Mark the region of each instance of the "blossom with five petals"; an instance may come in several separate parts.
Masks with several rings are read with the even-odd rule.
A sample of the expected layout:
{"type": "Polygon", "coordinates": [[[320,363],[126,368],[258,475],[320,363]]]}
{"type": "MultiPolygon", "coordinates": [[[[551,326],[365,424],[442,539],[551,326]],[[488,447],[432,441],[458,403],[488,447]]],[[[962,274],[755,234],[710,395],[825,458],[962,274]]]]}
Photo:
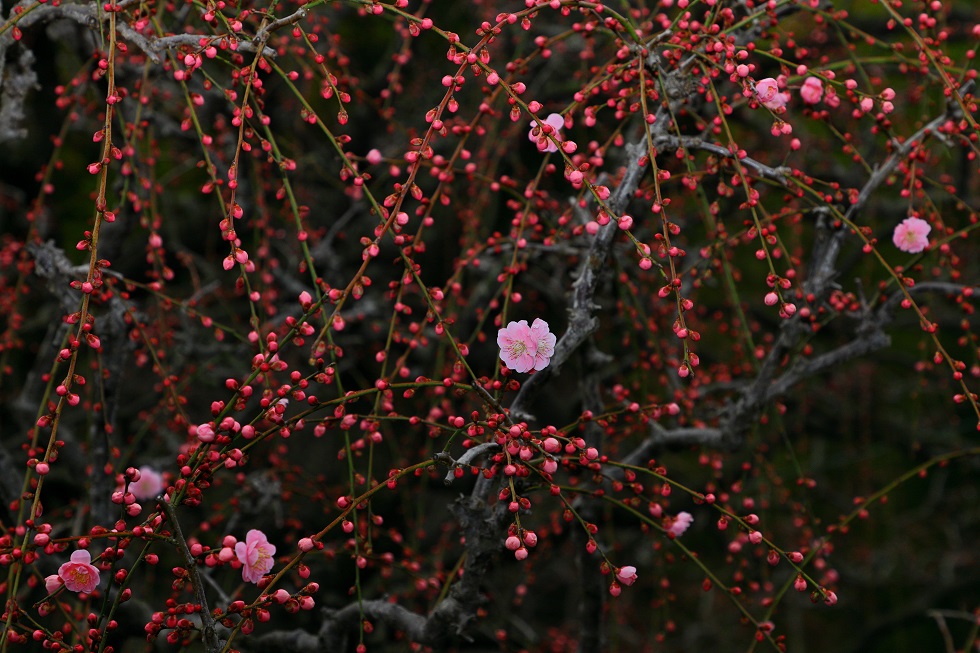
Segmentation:
{"type": "Polygon", "coordinates": [[[924,220],[914,217],[909,217],[904,220],[895,228],[893,236],[893,242],[900,250],[910,253],[918,253],[924,250],[928,245],[928,235],[931,230],[931,226],[924,220]]]}
{"type": "Polygon", "coordinates": [[[273,557],[276,551],[275,545],[271,544],[263,532],[256,529],[252,529],[247,532],[245,542],[238,542],[235,546],[235,554],[242,565],[242,576],[245,581],[257,584],[265,574],[271,570],[274,564],[273,557]]]}
{"type": "MultiPolygon", "coordinates": [[[[87,550],[81,549],[72,553],[70,561],[61,565],[58,571],[58,575],[64,583],[67,589],[74,592],[90,593],[98,586],[100,579],[100,572],[91,562],[91,556],[87,550]]],[[[46,587],[49,585],[46,580],[46,587]]]]}

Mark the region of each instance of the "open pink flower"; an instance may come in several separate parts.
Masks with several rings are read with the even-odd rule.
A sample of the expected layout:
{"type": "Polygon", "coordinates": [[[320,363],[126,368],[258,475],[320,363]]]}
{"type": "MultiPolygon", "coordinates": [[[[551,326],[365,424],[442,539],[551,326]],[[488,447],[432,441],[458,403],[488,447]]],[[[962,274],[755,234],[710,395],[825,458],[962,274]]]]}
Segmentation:
{"type": "Polygon", "coordinates": [[[556,336],[550,332],[548,323],[538,317],[532,323],[530,329],[531,335],[536,345],[536,350],[534,356],[534,369],[539,370],[544,369],[550,362],[551,357],[554,355],[554,347],[556,343],[556,336]]]}
{"type": "Polygon", "coordinates": [[[805,79],[800,91],[801,97],[806,104],[816,104],[822,99],[824,90],[822,81],[818,77],[810,76],[805,79]]]}
{"type": "Polygon", "coordinates": [[[497,337],[497,343],[500,348],[500,357],[508,367],[518,372],[526,372],[533,368],[537,346],[532,336],[530,327],[525,319],[518,322],[511,321],[506,328],[499,329],[497,337]]]}
{"type": "Polygon", "coordinates": [[[788,93],[779,91],[778,82],[772,78],[765,78],[755,83],[755,91],[758,101],[764,106],[774,112],[779,112],[783,110],[789,99],[788,93]]]}
{"type": "Polygon", "coordinates": [[[499,329],[497,337],[497,343],[500,348],[500,357],[508,367],[518,372],[524,372],[543,369],[550,363],[550,359],[554,352],[556,337],[550,332],[548,323],[538,317],[530,327],[525,319],[518,322],[511,321],[506,328],[499,329]]]}
{"type": "Polygon", "coordinates": [[[147,466],[142,466],[138,470],[140,475],[138,480],[129,484],[129,491],[139,500],[151,499],[159,495],[164,487],[163,478],[162,474],[151,467],[147,466]]]}
{"type": "MultiPolygon", "coordinates": [[[[531,127],[528,136],[531,141],[535,143],[540,152],[556,152],[558,148],[550,139],[546,137],[537,120],[532,120],[531,127]]],[[[553,130],[552,134],[557,138],[561,130],[564,126],[564,118],[559,114],[552,112],[543,122],[551,127],[553,130]]]]}
{"type": "Polygon", "coordinates": [[[680,512],[673,520],[667,530],[670,533],[675,537],[681,536],[689,527],[693,521],[693,516],[687,512],[680,512]]]}
{"type": "Polygon", "coordinates": [[[274,564],[273,557],[276,551],[275,545],[271,544],[263,532],[256,529],[252,529],[247,532],[245,542],[238,542],[235,546],[235,553],[238,559],[242,564],[242,577],[246,582],[257,583],[261,580],[263,576],[271,570],[274,564]]]}
{"type": "Polygon", "coordinates": [[[625,585],[629,586],[635,583],[638,578],[637,572],[635,566],[625,566],[620,568],[616,575],[618,581],[625,585]]]}
{"type": "Polygon", "coordinates": [[[928,237],[932,227],[925,221],[919,218],[913,217],[909,217],[904,220],[895,228],[893,236],[893,241],[896,247],[905,252],[912,253],[918,253],[924,250],[929,244],[928,237]]]}
{"type": "Polygon", "coordinates": [[[77,550],[71,554],[70,561],[61,565],[58,571],[58,575],[69,591],[90,593],[98,586],[100,579],[100,571],[91,564],[91,556],[87,550],[77,550]]]}

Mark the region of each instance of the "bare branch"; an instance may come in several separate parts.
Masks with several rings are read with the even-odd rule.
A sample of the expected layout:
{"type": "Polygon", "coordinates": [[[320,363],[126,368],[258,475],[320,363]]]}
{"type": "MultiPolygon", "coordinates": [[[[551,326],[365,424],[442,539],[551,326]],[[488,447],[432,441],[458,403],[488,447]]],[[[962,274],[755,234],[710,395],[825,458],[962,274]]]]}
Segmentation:
{"type": "Polygon", "coordinates": [[[308,15],[308,11],[305,7],[301,7],[293,13],[285,17],[275,20],[268,24],[263,26],[258,30],[253,38],[253,42],[256,46],[265,44],[272,32],[276,31],[282,28],[296,23],[304,19],[308,15]]]}
{"type": "Polygon", "coordinates": [[[451,484],[455,478],[454,472],[456,468],[471,465],[476,459],[485,454],[488,454],[499,450],[499,445],[495,442],[484,442],[469,449],[458,459],[454,460],[450,459],[450,470],[448,471],[444,481],[447,485],[451,484]]]}
{"type": "MultiPolygon", "coordinates": [[[[779,337],[762,363],[754,381],[742,392],[741,396],[729,409],[723,430],[730,446],[739,447],[745,431],[754,420],[762,406],[773,397],[781,394],[800,380],[830,366],[887,346],[890,341],[881,330],[885,314],[880,314],[876,320],[870,318],[863,326],[857,339],[824,358],[800,364],[796,371],[790,372],[773,387],[773,379],[786,354],[792,350],[809,327],[798,314],[782,323],[779,337]]],[[[898,165],[903,160],[947,119],[944,113],[928,123],[903,142],[870,177],[844,216],[850,222],[878,187],[887,179],[898,165]]],[[[837,258],[844,238],[851,230],[841,228],[819,245],[819,255],[809,279],[804,285],[805,291],[821,297],[837,274],[837,258]]]]}
{"type": "Polygon", "coordinates": [[[680,136],[663,133],[654,138],[654,146],[659,150],[666,148],[676,148],[680,147],[689,150],[701,150],[714,154],[723,158],[735,161],[740,165],[754,170],[762,177],[771,179],[783,186],[788,186],[788,176],[792,173],[792,169],[784,166],[773,168],[747,156],[740,158],[728,149],[718,144],[707,142],[698,137],[680,136]]]}
{"type": "Polygon", "coordinates": [[[46,281],[48,289],[59,300],[63,313],[71,313],[76,310],[80,294],[69,287],[69,283],[78,276],[73,266],[61,248],[57,247],[53,241],[42,243],[27,243],[26,248],[34,259],[34,274],[46,281]]]}
{"type": "MultiPolygon", "coordinates": [[[[579,600],[578,611],[580,631],[578,653],[598,653],[605,650],[604,609],[606,591],[605,582],[599,566],[586,545],[589,536],[581,529],[575,529],[576,558],[581,596],[579,600]]],[[[601,378],[597,366],[591,362],[602,357],[591,343],[586,350],[580,350],[580,356],[585,373],[580,377],[579,388],[583,409],[597,414],[602,412],[603,404],[600,389],[601,378]]],[[[580,517],[589,523],[596,523],[601,515],[599,500],[593,496],[581,495],[575,503],[580,517]]],[[[584,437],[587,445],[598,449],[601,455],[603,448],[603,429],[593,420],[585,425],[584,437]]]]}
{"type": "MultiPolygon", "coordinates": [[[[944,113],[921,128],[894,149],[891,155],[879,166],[874,171],[862,188],[855,202],[849,207],[844,216],[847,221],[853,221],[856,215],[867,203],[872,194],[884,183],[902,161],[907,160],[908,155],[928,137],[934,133],[949,117],[944,113]]],[[[849,230],[845,228],[838,230],[826,239],[818,243],[818,248],[814,252],[814,260],[809,277],[803,284],[804,291],[819,297],[824,294],[832,281],[837,275],[837,260],[844,238],[849,234],[849,230]]]]}
{"type": "Polygon", "coordinates": [[[395,603],[385,600],[375,600],[359,603],[352,603],[337,611],[325,611],[324,621],[318,636],[319,651],[340,651],[347,650],[347,636],[360,625],[362,618],[383,623],[390,628],[403,632],[411,642],[425,643],[427,619],[395,603]]]}
{"type": "MultiPolygon", "coordinates": [[[[240,645],[251,653],[282,653],[287,650],[296,653],[318,653],[324,650],[320,644],[320,638],[303,630],[298,629],[287,631],[275,631],[245,640],[240,645]]],[[[340,648],[336,650],[344,650],[340,648]]]]}
{"type": "Polygon", "coordinates": [[[22,490],[17,482],[18,477],[22,472],[23,465],[17,465],[4,447],[0,446],[0,498],[5,506],[15,505],[19,498],[22,490]]]}
{"type": "Polygon", "coordinates": [[[805,379],[831,368],[836,367],[847,361],[864,356],[874,351],[888,347],[891,342],[890,337],[879,328],[872,327],[866,333],[859,335],[856,339],[829,352],[809,360],[800,359],[787,371],[766,388],[759,400],[759,406],[764,404],[787,393],[791,387],[805,379]]]}
{"type": "Polygon", "coordinates": [[[0,95],[0,143],[24,138],[28,134],[21,125],[25,116],[24,103],[28,94],[38,86],[37,76],[33,68],[34,58],[33,52],[26,48],[22,49],[15,65],[4,67],[3,61],[6,47],[0,47],[0,85],[2,85],[2,95],[0,95]]]}

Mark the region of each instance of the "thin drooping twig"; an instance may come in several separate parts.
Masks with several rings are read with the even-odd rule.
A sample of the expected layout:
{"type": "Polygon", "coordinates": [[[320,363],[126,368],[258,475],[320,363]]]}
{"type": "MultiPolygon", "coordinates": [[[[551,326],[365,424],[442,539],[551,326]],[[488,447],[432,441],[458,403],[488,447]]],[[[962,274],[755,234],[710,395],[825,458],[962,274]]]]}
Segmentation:
{"type": "Polygon", "coordinates": [[[207,653],[219,653],[224,645],[224,641],[219,637],[216,628],[216,623],[208,606],[206,594],[197,563],[191,552],[183,535],[174,508],[170,503],[168,499],[164,497],[158,503],[165,515],[173,530],[173,537],[189,575],[196,599],[201,607],[201,617],[203,624],[203,638],[207,653]]]}
{"type": "MultiPolygon", "coordinates": [[[[466,626],[474,619],[483,599],[481,587],[501,549],[506,530],[512,519],[505,501],[491,505],[487,502],[496,484],[481,477],[469,497],[461,498],[450,508],[465,534],[466,560],[461,577],[443,601],[426,617],[418,616],[426,624],[419,630],[416,619],[407,617],[405,610],[387,610],[375,613],[374,618],[405,632],[415,632],[418,643],[435,648],[443,647],[455,638],[465,635],[466,626]]],[[[616,221],[610,221],[593,236],[587,253],[578,269],[569,304],[569,320],[566,330],[558,340],[549,366],[533,375],[525,382],[510,406],[510,417],[515,420],[533,420],[527,409],[536,396],[597,328],[595,294],[618,229],[616,221]]],[[[648,166],[645,134],[634,143],[625,146],[625,171],[606,204],[614,215],[622,214],[638,189],[648,166]]],[[[362,602],[349,605],[340,611],[328,614],[323,628],[341,628],[340,621],[347,624],[347,630],[356,626],[357,620],[350,621],[348,615],[360,615],[362,602]]],[[[688,62],[666,74],[673,79],[683,77],[694,60],[693,56],[688,62]]],[[[662,119],[652,127],[655,132],[666,128],[667,119],[662,119]]],[[[601,633],[596,625],[594,641],[601,642],[601,633]]],[[[659,118],[665,118],[666,112],[662,107],[658,113],[659,118]]]]}
{"type": "Polygon", "coordinates": [[[89,503],[95,523],[111,524],[111,497],[114,474],[108,470],[112,469],[109,453],[113,434],[117,432],[117,415],[120,404],[121,379],[125,373],[127,358],[133,347],[133,343],[127,336],[126,316],[130,308],[118,295],[114,295],[106,302],[108,310],[97,318],[96,325],[100,340],[101,373],[98,378],[101,389],[101,398],[94,412],[90,432],[91,457],[94,464],[89,491],[89,503]]]}
{"type": "MultiPolygon", "coordinates": [[[[589,535],[582,529],[575,529],[573,538],[576,548],[576,561],[581,595],[578,606],[579,628],[578,653],[601,653],[605,648],[604,623],[606,587],[600,567],[586,545],[589,535]]],[[[600,389],[602,378],[595,360],[601,358],[591,343],[586,350],[579,350],[584,372],[579,379],[579,390],[582,401],[582,409],[598,415],[604,409],[600,389]]],[[[597,523],[600,513],[599,499],[584,494],[576,502],[576,509],[581,519],[588,523],[597,523]]],[[[601,455],[604,449],[603,429],[596,421],[589,421],[584,427],[584,438],[588,447],[595,447],[601,455]]]]}
{"type": "MultiPolygon", "coordinates": [[[[132,308],[118,295],[114,295],[105,302],[108,309],[98,319],[97,324],[101,342],[100,349],[103,373],[99,377],[103,392],[90,431],[90,461],[94,470],[89,487],[89,503],[93,521],[100,524],[112,522],[110,501],[112,476],[104,471],[109,463],[110,438],[119,404],[119,380],[124,372],[127,352],[134,346],[127,335],[126,315],[132,308]]],[[[70,287],[71,281],[84,277],[87,267],[77,268],[73,266],[62,249],[50,241],[45,243],[29,243],[26,248],[33,258],[35,275],[45,280],[48,290],[57,297],[64,313],[69,314],[78,309],[79,292],[70,287]]],[[[39,356],[53,354],[48,347],[41,347],[39,356]]],[[[30,392],[34,384],[26,383],[22,392],[30,392]]],[[[27,405],[37,405],[35,399],[28,403],[25,395],[22,400],[27,405]]],[[[62,329],[51,330],[51,336],[56,336],[62,329]]]]}
{"type": "MultiPolygon", "coordinates": [[[[591,240],[588,252],[578,268],[568,308],[569,318],[567,329],[558,340],[549,366],[531,376],[522,386],[510,407],[511,416],[517,419],[532,419],[526,408],[548,381],[559,373],[563,364],[598,327],[599,321],[594,312],[600,307],[595,302],[595,293],[613,242],[619,229],[615,219],[601,226],[591,240]]],[[[648,136],[654,141],[667,134],[671,122],[667,117],[674,114],[687,96],[679,92],[668,100],[668,106],[661,105],[657,110],[656,119],[637,140],[624,146],[626,165],[624,173],[606,204],[613,217],[622,215],[637,191],[649,165],[647,143],[648,136]]],[[[666,88],[686,88],[683,83],[697,58],[692,55],[671,71],[661,71],[661,80],[666,88]]],[[[659,60],[652,51],[648,57],[650,65],[659,68],[659,60]]]]}
{"type": "MultiPolygon", "coordinates": [[[[896,147],[892,153],[881,165],[877,167],[861,189],[855,202],[849,207],[844,216],[846,221],[852,222],[860,210],[864,208],[871,196],[888,178],[902,161],[905,161],[914,148],[919,146],[925,137],[934,133],[949,117],[944,113],[932,120],[896,147]]],[[[837,275],[837,261],[844,239],[849,233],[849,229],[843,228],[836,231],[823,242],[819,243],[819,252],[815,251],[814,261],[808,278],[803,285],[805,292],[820,297],[826,292],[830,284],[837,275]]]]}
{"type": "MultiPolygon", "coordinates": [[[[239,51],[254,51],[261,46],[263,56],[274,58],[278,55],[275,50],[264,46],[270,32],[292,23],[277,21],[265,27],[262,40],[245,38],[239,39],[234,35],[179,34],[161,37],[147,37],[133,29],[124,21],[120,20],[115,22],[119,35],[137,47],[155,64],[162,63],[159,54],[167,50],[184,46],[195,48],[200,48],[201,39],[210,40],[225,38],[236,40],[236,46],[239,51]]],[[[109,21],[109,13],[98,11],[95,3],[79,4],[64,3],[60,4],[47,4],[34,8],[16,23],[22,32],[35,25],[59,19],[67,19],[93,30],[98,30],[101,24],[107,28],[109,21]]],[[[14,39],[10,30],[0,36],[0,51],[5,50],[14,39]]]]}
{"type": "MultiPolygon", "coordinates": [[[[599,279],[618,228],[614,220],[599,228],[591,242],[588,252],[578,270],[578,275],[572,287],[568,327],[556,343],[553,356],[548,367],[537,372],[525,381],[510,407],[511,416],[517,420],[530,418],[527,407],[548,381],[559,373],[563,364],[585,341],[598,327],[598,318],[594,316],[597,308],[594,298],[599,279]]],[[[625,147],[629,164],[623,177],[608,202],[611,211],[617,215],[622,213],[638,187],[647,167],[645,146],[640,142],[625,147]]]]}
{"type": "MultiPolygon", "coordinates": [[[[758,400],[760,404],[768,403],[788,393],[792,387],[806,379],[839,366],[846,362],[888,347],[891,341],[884,329],[894,318],[893,312],[905,294],[895,293],[872,314],[868,314],[859,326],[854,339],[832,350],[808,359],[800,359],[765,387],[758,400]]],[[[667,446],[693,446],[722,447],[729,439],[723,428],[686,428],[666,429],[655,423],[651,426],[652,433],[622,461],[629,465],[642,465],[658,451],[667,446]]],[[[906,290],[912,295],[933,292],[952,294],[960,294],[970,287],[947,282],[922,282],[906,290]]],[[[730,415],[729,428],[747,418],[751,413],[730,415]]],[[[752,404],[745,402],[738,409],[747,412],[752,404]]],[[[611,470],[612,477],[616,479],[616,470],[611,470]]]]}
{"type": "MultiPolygon", "coordinates": [[[[736,448],[740,445],[745,432],[757,417],[759,411],[769,400],[774,378],[786,355],[793,350],[809,327],[804,318],[798,314],[782,323],[779,336],[762,363],[752,383],[746,386],[737,400],[730,405],[722,427],[729,447],[736,448]]],[[[895,148],[894,152],[873,172],[844,216],[846,222],[852,222],[871,196],[887,179],[902,161],[947,119],[944,113],[928,123],[895,148]]],[[[837,260],[844,238],[851,232],[847,228],[838,230],[818,245],[820,255],[811,270],[810,278],[804,283],[804,291],[821,298],[837,274],[837,260]]],[[[863,335],[841,352],[841,357],[851,358],[888,345],[887,337],[878,333],[880,326],[875,327],[872,321],[863,335]]],[[[802,370],[807,368],[811,374],[825,367],[805,367],[782,385],[787,388],[802,378],[802,370]]],[[[836,359],[825,359],[829,366],[836,359]]]]}

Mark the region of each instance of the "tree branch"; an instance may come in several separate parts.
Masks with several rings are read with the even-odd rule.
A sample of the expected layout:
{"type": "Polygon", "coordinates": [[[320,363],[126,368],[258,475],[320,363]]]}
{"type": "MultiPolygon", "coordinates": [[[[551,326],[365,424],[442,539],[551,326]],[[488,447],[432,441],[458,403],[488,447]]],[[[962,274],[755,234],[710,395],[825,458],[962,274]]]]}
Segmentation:
{"type": "Polygon", "coordinates": [[[474,460],[485,454],[489,454],[498,450],[500,446],[495,442],[485,442],[468,449],[459,459],[452,460],[450,456],[450,468],[444,480],[447,485],[451,484],[455,478],[454,469],[472,464],[474,460]]]}
{"type": "Polygon", "coordinates": [[[762,163],[750,157],[739,158],[727,148],[717,144],[704,141],[701,137],[683,136],[661,133],[654,140],[654,145],[658,151],[667,148],[683,148],[689,150],[702,150],[726,159],[736,161],[739,165],[753,169],[762,177],[771,179],[783,186],[788,186],[788,178],[792,172],[791,168],[784,166],[773,168],[762,163]]]}
{"type": "MultiPolygon", "coordinates": [[[[879,187],[924,139],[935,132],[948,118],[945,112],[924,126],[896,147],[895,151],[875,170],[859,192],[857,199],[846,211],[844,217],[846,221],[853,222],[856,215],[867,203],[872,195],[879,187]]],[[[824,240],[817,243],[819,247],[814,250],[814,260],[809,277],[802,285],[806,293],[822,297],[837,274],[837,259],[844,239],[851,231],[846,228],[840,228],[824,240]]]]}
{"type": "MultiPolygon", "coordinates": [[[[533,374],[522,386],[510,407],[511,416],[518,420],[534,419],[526,408],[549,380],[558,375],[564,363],[598,327],[599,322],[594,313],[597,308],[594,298],[599,278],[618,228],[614,219],[607,224],[601,227],[591,241],[588,252],[579,268],[576,280],[573,284],[568,326],[555,345],[555,352],[548,367],[533,374]]],[[[611,211],[617,215],[622,213],[633,196],[646,170],[646,150],[642,140],[626,147],[627,156],[630,162],[622,179],[608,202],[611,211]]]]}
{"type": "Polygon", "coordinates": [[[5,56],[6,45],[0,48],[0,85],[2,89],[0,96],[0,143],[22,139],[27,135],[27,131],[21,126],[25,116],[24,103],[29,93],[38,87],[38,79],[33,67],[35,59],[34,54],[29,49],[23,48],[15,65],[5,67],[2,61],[5,56]]]}
{"type": "Polygon", "coordinates": [[[425,643],[427,619],[395,603],[385,600],[373,600],[360,603],[352,603],[339,610],[324,610],[324,622],[316,639],[319,651],[343,651],[348,649],[348,635],[360,625],[362,619],[381,622],[390,628],[403,632],[411,642],[425,643]]]}
{"type": "MultiPolygon", "coordinates": [[[[147,37],[138,32],[123,20],[117,20],[116,25],[119,35],[140,49],[155,64],[162,63],[159,54],[167,50],[184,46],[199,48],[201,39],[212,40],[228,38],[235,40],[239,51],[256,51],[260,46],[265,57],[276,58],[277,52],[263,45],[273,27],[268,25],[260,42],[257,38],[237,40],[236,35],[223,35],[183,34],[160,37],[147,37]]],[[[94,31],[109,24],[109,13],[99,12],[95,3],[83,4],[63,3],[65,4],[47,4],[34,8],[16,23],[23,32],[34,25],[60,19],[68,19],[94,31]]],[[[0,36],[0,54],[13,42],[12,32],[8,31],[0,36]]],[[[4,81],[0,77],[0,85],[4,81]]],[[[301,9],[297,14],[306,9],[301,9]]]]}
{"type": "Polygon", "coordinates": [[[189,573],[195,596],[201,607],[200,615],[203,623],[203,639],[208,653],[219,653],[225,643],[217,634],[216,623],[209,608],[206,595],[200,573],[197,567],[197,562],[189,550],[186,540],[183,535],[174,508],[165,496],[157,502],[163,511],[174,532],[174,538],[179,552],[189,573]]]}

